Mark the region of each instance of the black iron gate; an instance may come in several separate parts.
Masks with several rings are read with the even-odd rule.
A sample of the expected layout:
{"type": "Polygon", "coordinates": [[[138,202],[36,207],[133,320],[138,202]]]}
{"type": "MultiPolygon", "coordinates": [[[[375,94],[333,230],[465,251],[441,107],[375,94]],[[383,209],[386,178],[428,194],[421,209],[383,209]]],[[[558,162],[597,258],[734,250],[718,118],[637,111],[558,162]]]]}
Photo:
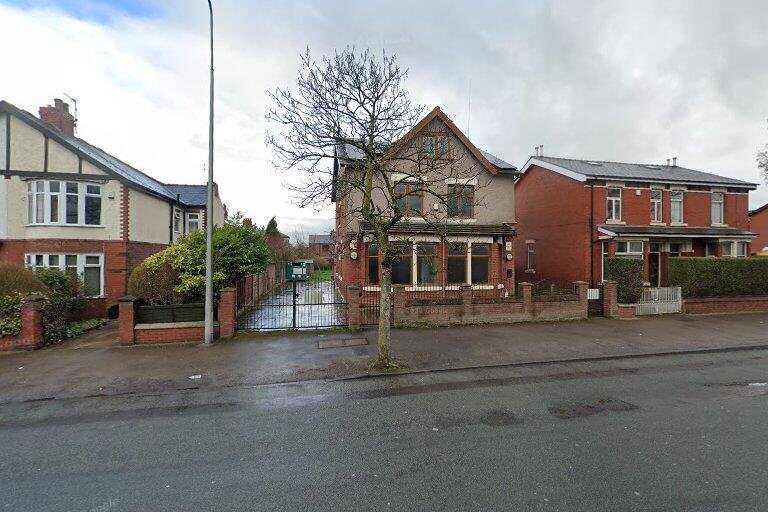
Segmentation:
{"type": "Polygon", "coordinates": [[[315,282],[293,281],[277,287],[273,292],[259,300],[256,304],[242,308],[238,313],[237,329],[242,330],[275,330],[328,328],[348,325],[348,304],[344,297],[336,288],[333,282],[327,281],[315,282]]]}

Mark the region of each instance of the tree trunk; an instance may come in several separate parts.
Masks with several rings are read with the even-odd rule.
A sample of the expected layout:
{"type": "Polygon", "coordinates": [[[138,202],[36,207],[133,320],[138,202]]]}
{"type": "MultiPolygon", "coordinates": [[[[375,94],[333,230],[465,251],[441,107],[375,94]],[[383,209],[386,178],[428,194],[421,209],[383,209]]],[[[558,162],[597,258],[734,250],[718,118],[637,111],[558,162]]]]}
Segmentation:
{"type": "Polygon", "coordinates": [[[381,368],[387,368],[393,366],[394,361],[391,356],[390,347],[391,334],[390,323],[392,303],[391,269],[383,265],[381,270],[380,281],[379,325],[378,328],[378,356],[373,366],[381,368]]]}

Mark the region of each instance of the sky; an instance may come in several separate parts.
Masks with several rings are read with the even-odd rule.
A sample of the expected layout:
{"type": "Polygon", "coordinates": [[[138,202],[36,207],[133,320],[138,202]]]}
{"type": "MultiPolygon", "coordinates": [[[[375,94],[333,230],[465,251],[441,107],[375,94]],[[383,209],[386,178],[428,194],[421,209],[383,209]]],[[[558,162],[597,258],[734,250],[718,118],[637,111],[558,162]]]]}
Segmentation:
{"type": "MultiPolygon", "coordinates": [[[[759,183],[755,155],[768,141],[768,38],[762,1],[717,2],[713,1],[453,1],[278,1],[216,0],[216,179],[230,212],[241,211],[262,226],[274,214],[282,231],[295,236],[329,231],[333,214],[330,204],[300,209],[284,186],[297,178],[274,168],[265,142],[268,90],[295,82],[299,54],[307,47],[318,56],[349,45],[393,52],[409,73],[406,85],[415,100],[429,109],[438,104],[479,147],[521,167],[540,143],[548,156],[656,163],[677,155],[679,165],[759,183]]],[[[185,0],[0,0],[0,40],[6,72],[0,81],[0,98],[32,112],[66,93],[78,99],[78,135],[166,183],[203,183],[206,177],[208,93],[207,2],[185,0]]],[[[752,208],[768,202],[768,186],[751,194],[752,208]]]]}

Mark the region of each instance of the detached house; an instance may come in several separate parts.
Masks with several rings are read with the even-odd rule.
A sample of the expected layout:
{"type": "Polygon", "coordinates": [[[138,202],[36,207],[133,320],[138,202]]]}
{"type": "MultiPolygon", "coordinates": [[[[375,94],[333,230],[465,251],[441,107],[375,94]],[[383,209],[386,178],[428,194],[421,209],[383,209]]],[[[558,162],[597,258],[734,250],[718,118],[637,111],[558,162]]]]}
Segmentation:
{"type": "Polygon", "coordinates": [[[578,280],[587,281],[594,286],[603,280],[604,257],[619,256],[641,259],[645,262],[645,280],[652,286],[667,286],[669,258],[681,256],[744,257],[750,254],[750,243],[753,239],[748,216],[748,194],[757,185],[730,178],[678,166],[675,159],[666,165],[629,163],[534,156],[528,160],[516,185],[516,213],[520,235],[516,242],[518,280],[566,283],[578,280]]]}
{"type": "MultiPolygon", "coordinates": [[[[489,153],[479,150],[437,106],[394,145],[395,151],[410,152],[444,162],[447,166],[459,160],[464,170],[460,176],[440,175],[421,176],[409,166],[414,164],[405,157],[400,163],[396,153],[391,176],[399,207],[408,212],[390,231],[389,238],[396,252],[392,270],[393,284],[400,284],[415,292],[442,289],[458,290],[460,284],[469,284],[478,289],[493,289],[514,290],[514,262],[512,241],[516,233],[514,226],[514,181],[517,175],[516,167],[489,153]],[[436,195],[425,193],[425,188],[436,191],[436,195]],[[429,223],[430,218],[440,219],[429,223]]],[[[350,173],[358,172],[365,159],[361,150],[351,144],[338,144],[334,165],[334,187],[332,200],[336,203],[335,238],[340,247],[335,252],[334,271],[336,283],[343,286],[355,284],[368,291],[378,291],[381,262],[377,245],[371,235],[372,229],[355,214],[361,201],[354,191],[345,191],[337,184],[345,181],[350,173]]]]}
{"type": "MultiPolygon", "coordinates": [[[[126,292],[128,278],[132,270],[147,257],[159,251],[185,234],[202,228],[205,224],[206,187],[202,185],[176,185],[164,184],[74,135],[75,121],[67,104],[56,98],[54,105],[39,108],[39,117],[0,100],[0,168],[4,179],[0,179],[0,261],[34,268],[53,267],[79,274],[85,291],[90,300],[89,314],[105,315],[126,292]]],[[[221,225],[227,213],[216,191],[213,223],[221,225]]]]}

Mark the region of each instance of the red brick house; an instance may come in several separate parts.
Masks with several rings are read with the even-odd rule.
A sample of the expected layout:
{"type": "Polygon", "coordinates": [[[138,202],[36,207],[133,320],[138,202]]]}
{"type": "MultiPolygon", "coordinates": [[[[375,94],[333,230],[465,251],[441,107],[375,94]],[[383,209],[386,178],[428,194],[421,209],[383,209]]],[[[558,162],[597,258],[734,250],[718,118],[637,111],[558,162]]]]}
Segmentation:
{"type": "Polygon", "coordinates": [[[332,232],[331,234],[314,234],[308,236],[308,243],[309,251],[312,256],[313,257],[321,260],[327,264],[331,262],[333,257],[334,243],[334,236],[332,232]]]}
{"type": "MultiPolygon", "coordinates": [[[[393,284],[401,284],[413,291],[444,289],[458,290],[460,284],[469,284],[478,289],[514,290],[514,264],[512,240],[516,233],[514,226],[514,181],[517,175],[516,167],[489,153],[479,150],[437,106],[394,145],[400,148],[416,146],[425,150],[443,152],[449,160],[461,159],[474,177],[470,179],[434,178],[429,187],[440,187],[442,196],[450,198],[444,205],[425,192],[408,192],[417,188],[418,178],[402,169],[393,169],[395,193],[403,195],[402,201],[412,213],[396,223],[389,236],[399,252],[392,269],[393,284]],[[435,211],[439,221],[430,222],[424,221],[435,211]]],[[[377,247],[371,236],[371,228],[354,215],[356,198],[353,193],[344,193],[335,185],[332,197],[336,207],[334,279],[341,290],[350,285],[361,285],[365,291],[378,291],[381,265],[377,247]]],[[[349,144],[340,144],[336,150],[333,173],[336,177],[355,172],[364,159],[359,149],[349,144]]]]}
{"type": "MultiPolygon", "coordinates": [[[[205,225],[206,186],[202,185],[179,185],[162,183],[104,151],[75,136],[75,121],[67,104],[57,99],[53,105],[39,108],[39,117],[0,100],[0,168],[4,179],[0,179],[0,262],[37,268],[53,267],[79,274],[83,283],[83,289],[90,298],[89,315],[100,316],[115,310],[118,299],[126,294],[128,277],[133,269],[147,257],[161,250],[184,234],[200,229],[205,225]]],[[[214,221],[217,225],[223,222],[227,212],[215,190],[214,221]]]]}
{"type": "Polygon", "coordinates": [[[758,254],[768,256],[768,202],[766,204],[756,209],[749,212],[750,222],[750,230],[756,234],[756,238],[752,241],[751,248],[751,254],[758,254]]]}
{"type": "Polygon", "coordinates": [[[676,165],[639,164],[533,156],[526,162],[515,188],[518,237],[516,243],[518,280],[551,282],[565,284],[580,280],[596,285],[603,280],[603,260],[605,256],[620,256],[642,259],[645,263],[645,280],[652,286],[668,285],[668,258],[678,256],[747,257],[754,235],[750,230],[748,211],[748,194],[757,185],[726,177],[681,167],[676,165]]]}

